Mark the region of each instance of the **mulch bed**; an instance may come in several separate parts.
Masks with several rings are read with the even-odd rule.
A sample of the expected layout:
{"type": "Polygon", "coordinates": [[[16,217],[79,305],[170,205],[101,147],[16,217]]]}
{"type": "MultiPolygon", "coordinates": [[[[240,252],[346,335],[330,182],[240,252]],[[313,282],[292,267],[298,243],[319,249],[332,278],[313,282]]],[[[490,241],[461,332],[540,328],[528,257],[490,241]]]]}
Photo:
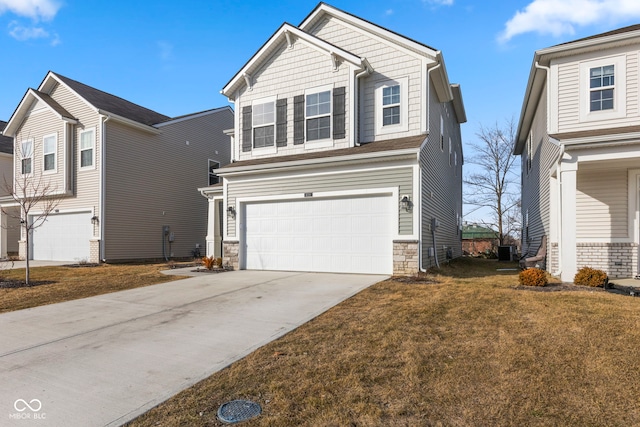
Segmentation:
{"type": "Polygon", "coordinates": [[[408,284],[436,284],[441,283],[427,276],[416,275],[414,276],[393,276],[388,280],[390,281],[408,284]]]}
{"type": "Polygon", "coordinates": [[[573,284],[569,283],[561,283],[559,284],[549,284],[546,286],[514,286],[513,289],[518,290],[522,290],[540,292],[546,292],[569,291],[589,291],[604,292],[603,288],[581,286],[577,286],[573,284]]]}
{"type": "Polygon", "coordinates": [[[29,287],[34,287],[42,285],[51,284],[56,282],[50,281],[31,281],[28,286],[24,281],[18,280],[0,280],[0,289],[22,288],[29,287]]]}

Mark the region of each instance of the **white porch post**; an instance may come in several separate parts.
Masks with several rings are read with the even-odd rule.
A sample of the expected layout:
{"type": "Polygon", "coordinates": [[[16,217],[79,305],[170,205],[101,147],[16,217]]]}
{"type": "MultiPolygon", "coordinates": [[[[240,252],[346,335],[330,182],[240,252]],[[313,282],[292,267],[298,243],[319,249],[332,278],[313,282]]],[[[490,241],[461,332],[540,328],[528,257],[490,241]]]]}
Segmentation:
{"type": "Polygon", "coordinates": [[[207,226],[206,245],[206,249],[205,253],[207,257],[215,256],[215,242],[216,217],[216,213],[217,199],[210,197],[208,199],[208,213],[207,226]]]}
{"type": "Polygon", "coordinates": [[[8,255],[8,250],[7,246],[8,242],[7,236],[8,232],[8,226],[7,216],[0,209],[0,257],[5,259],[8,255]]]}
{"type": "Polygon", "coordinates": [[[572,282],[577,271],[576,220],[576,203],[577,173],[578,165],[576,158],[562,162],[560,171],[561,175],[562,212],[561,217],[560,253],[562,269],[561,278],[563,282],[572,282]]]}

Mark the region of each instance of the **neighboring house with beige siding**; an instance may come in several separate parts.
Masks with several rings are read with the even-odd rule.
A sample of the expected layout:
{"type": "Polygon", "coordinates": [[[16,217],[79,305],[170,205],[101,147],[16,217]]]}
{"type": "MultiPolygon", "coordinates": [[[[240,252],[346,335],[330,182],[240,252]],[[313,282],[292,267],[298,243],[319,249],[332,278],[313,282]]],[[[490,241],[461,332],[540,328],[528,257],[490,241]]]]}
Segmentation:
{"type": "MultiPolygon", "coordinates": [[[[5,258],[18,254],[18,244],[20,228],[20,224],[16,214],[16,206],[6,206],[4,215],[0,210],[0,258],[5,258]]],[[[2,133],[8,123],[0,120],[0,199],[9,195],[10,193],[9,187],[13,180],[13,139],[2,135],[2,133]]]]}
{"type": "MultiPolygon", "coordinates": [[[[460,126],[466,119],[459,85],[450,84],[441,52],[321,2],[298,27],[284,23],[223,88],[222,93],[234,102],[236,116],[233,143],[232,163],[217,171],[224,179],[223,188],[200,189],[214,204],[222,202],[224,260],[241,269],[344,272],[349,273],[411,274],[461,254],[462,178],[463,159],[460,126]]],[[[209,222],[210,233],[220,224],[209,222]]]]}
{"type": "Polygon", "coordinates": [[[639,90],[640,24],[539,50],[535,53],[519,123],[515,154],[522,156],[522,177],[523,253],[535,253],[543,235],[548,235],[547,270],[570,282],[579,268],[586,266],[605,270],[612,278],[633,277],[639,274],[638,245],[640,238],[639,210],[640,198],[640,120],[639,90]]]}
{"type": "MultiPolygon", "coordinates": [[[[87,261],[93,262],[189,257],[195,249],[205,246],[207,202],[191,189],[216,183],[218,178],[212,171],[230,161],[230,138],[223,131],[233,127],[233,111],[229,106],[173,118],[161,114],[50,71],[37,89],[28,89],[4,130],[5,135],[12,138],[16,151],[12,165],[16,183],[32,180],[43,180],[61,196],[61,202],[43,225],[32,232],[30,256],[34,260],[87,261]]],[[[26,237],[22,229],[19,252],[23,257],[26,252],[26,237]]],[[[3,207],[12,205],[4,198],[3,207]]]]}

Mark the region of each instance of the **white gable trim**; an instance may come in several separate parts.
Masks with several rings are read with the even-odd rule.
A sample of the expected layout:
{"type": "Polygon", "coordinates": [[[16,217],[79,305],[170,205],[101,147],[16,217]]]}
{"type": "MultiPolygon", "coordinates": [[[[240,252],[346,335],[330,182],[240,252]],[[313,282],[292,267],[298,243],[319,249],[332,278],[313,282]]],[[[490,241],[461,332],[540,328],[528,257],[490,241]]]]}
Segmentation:
{"type": "Polygon", "coordinates": [[[268,57],[275,46],[282,41],[286,41],[287,45],[290,46],[297,40],[301,40],[307,44],[320,52],[336,56],[348,63],[364,68],[363,59],[340,48],[332,45],[289,24],[284,23],[280,28],[245,65],[222,90],[221,93],[227,97],[232,99],[239,84],[246,84],[244,75],[251,76],[253,70],[257,69],[262,62],[268,57]]]}
{"type": "Polygon", "coordinates": [[[48,110],[61,120],[74,124],[78,123],[77,120],[71,117],[65,117],[51,107],[49,103],[45,101],[38,95],[36,91],[32,89],[28,89],[26,93],[7,124],[2,134],[6,136],[13,137],[15,132],[29,112],[29,106],[32,101],[36,100],[44,104],[48,110]]]}
{"type": "Polygon", "coordinates": [[[98,112],[98,109],[92,104],[88,102],[85,98],[81,96],[76,92],[69,86],[60,79],[53,72],[49,71],[47,75],[40,86],[39,86],[38,90],[45,93],[50,93],[50,89],[52,89],[48,87],[51,79],[56,80],[54,81],[63,86],[81,100],[88,107],[95,112],[98,112]]]}

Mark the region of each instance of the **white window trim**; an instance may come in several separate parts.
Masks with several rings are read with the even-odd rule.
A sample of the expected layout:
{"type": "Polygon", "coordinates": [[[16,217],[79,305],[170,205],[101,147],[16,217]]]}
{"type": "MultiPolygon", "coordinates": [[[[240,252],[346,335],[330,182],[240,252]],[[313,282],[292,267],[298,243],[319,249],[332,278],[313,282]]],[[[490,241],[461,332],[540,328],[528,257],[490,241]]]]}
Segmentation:
{"type": "Polygon", "coordinates": [[[58,137],[57,132],[50,134],[42,136],[42,174],[53,174],[57,173],[58,165],[58,137]],[[48,138],[55,138],[55,148],[53,153],[49,153],[45,152],[45,140],[48,138]],[[45,170],[45,156],[48,154],[54,154],[54,165],[53,169],[49,170],[45,170]]]}
{"type": "Polygon", "coordinates": [[[408,89],[409,81],[408,77],[402,77],[397,79],[384,81],[377,83],[375,87],[375,109],[376,113],[375,120],[376,134],[380,135],[385,134],[395,133],[408,131],[408,89]],[[391,125],[383,126],[383,89],[388,87],[400,85],[400,123],[391,125]]]}
{"type": "MultiPolygon", "coordinates": [[[[276,124],[277,118],[277,109],[276,104],[277,96],[271,96],[269,97],[261,98],[252,100],[251,104],[252,108],[252,122],[251,137],[252,149],[251,153],[256,156],[265,155],[271,155],[277,153],[277,128],[276,124]],[[254,123],[253,116],[253,112],[255,105],[266,104],[268,103],[273,103],[274,111],[273,121],[274,133],[274,142],[272,146],[263,147],[257,148],[254,145],[254,130],[256,127],[254,123]]],[[[263,124],[257,127],[269,126],[267,124],[263,124]]]]}
{"type": "Polygon", "coordinates": [[[83,171],[88,170],[96,170],[96,137],[97,133],[95,127],[88,127],[78,133],[78,166],[79,170],[83,171]],[[82,135],[88,132],[93,132],[92,147],[92,165],[88,166],[81,166],[82,149],[81,148],[82,135]]]}
{"type": "Polygon", "coordinates": [[[589,122],[607,120],[626,117],[626,103],[627,99],[626,82],[626,55],[620,55],[580,63],[580,122],[589,122]],[[609,110],[590,111],[590,70],[601,66],[614,65],[614,84],[613,89],[614,95],[614,108],[609,110]]]}
{"type": "Polygon", "coordinates": [[[444,151],[444,120],[442,114],[440,116],[440,148],[443,153],[444,151]]]}
{"type": "Polygon", "coordinates": [[[526,161],[526,165],[527,175],[529,174],[532,168],[533,160],[533,137],[532,130],[530,130],[528,138],[526,142],[527,157],[526,161]]]}
{"type": "Polygon", "coordinates": [[[333,138],[333,110],[334,106],[333,99],[333,91],[334,87],[332,83],[329,85],[325,85],[304,90],[305,103],[304,118],[304,131],[305,149],[309,149],[333,147],[334,143],[333,138]],[[330,126],[329,131],[329,138],[310,141],[307,140],[307,120],[318,117],[323,117],[327,115],[322,115],[307,117],[306,111],[307,105],[307,100],[306,102],[307,95],[310,95],[326,91],[330,91],[330,110],[328,114],[330,126]]]}
{"type": "Polygon", "coordinates": [[[34,171],[34,153],[35,149],[34,144],[34,138],[28,138],[20,142],[20,162],[18,166],[19,171],[21,176],[32,176],[34,171]],[[23,168],[22,167],[22,161],[28,158],[31,159],[31,173],[22,173],[23,168]],[[29,156],[25,156],[23,152],[23,147],[25,143],[31,143],[31,152],[29,156]]]}

